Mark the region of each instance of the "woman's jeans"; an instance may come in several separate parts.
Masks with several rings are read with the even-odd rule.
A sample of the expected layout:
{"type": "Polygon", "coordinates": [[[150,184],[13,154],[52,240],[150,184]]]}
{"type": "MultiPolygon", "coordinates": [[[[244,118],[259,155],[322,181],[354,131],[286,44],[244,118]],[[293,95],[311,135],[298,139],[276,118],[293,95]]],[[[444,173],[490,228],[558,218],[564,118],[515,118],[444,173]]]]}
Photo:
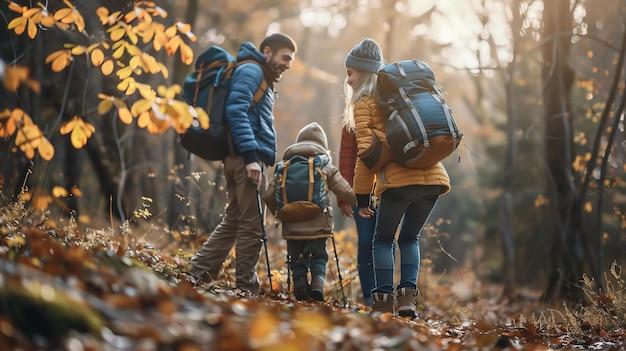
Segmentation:
{"type": "Polygon", "coordinates": [[[396,289],[407,288],[417,291],[417,281],[420,263],[419,239],[421,230],[426,222],[439,197],[440,185],[412,185],[403,187],[387,189],[381,195],[379,205],[376,227],[373,239],[373,260],[375,276],[375,287],[373,292],[394,293],[394,240],[397,228],[402,219],[402,223],[397,242],[397,247],[400,251],[400,281],[396,289]]]}
{"type": "Polygon", "coordinates": [[[354,214],[354,218],[357,230],[358,240],[358,245],[357,262],[359,277],[365,305],[372,306],[372,301],[371,292],[374,287],[374,276],[372,250],[372,243],[376,220],[376,215],[369,218],[363,218],[358,215],[359,209],[357,206],[353,206],[354,214]]]}

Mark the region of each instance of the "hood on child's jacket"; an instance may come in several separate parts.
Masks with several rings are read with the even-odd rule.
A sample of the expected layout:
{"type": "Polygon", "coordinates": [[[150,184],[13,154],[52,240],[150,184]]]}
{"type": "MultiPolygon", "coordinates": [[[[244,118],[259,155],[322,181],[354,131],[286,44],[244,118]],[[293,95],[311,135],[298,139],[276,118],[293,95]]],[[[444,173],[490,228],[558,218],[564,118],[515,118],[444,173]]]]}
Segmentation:
{"type": "Polygon", "coordinates": [[[288,159],[294,155],[298,154],[299,155],[308,156],[328,153],[328,143],[326,134],[320,125],[316,122],[312,122],[301,129],[296,138],[296,143],[285,149],[283,159],[288,159]]]}

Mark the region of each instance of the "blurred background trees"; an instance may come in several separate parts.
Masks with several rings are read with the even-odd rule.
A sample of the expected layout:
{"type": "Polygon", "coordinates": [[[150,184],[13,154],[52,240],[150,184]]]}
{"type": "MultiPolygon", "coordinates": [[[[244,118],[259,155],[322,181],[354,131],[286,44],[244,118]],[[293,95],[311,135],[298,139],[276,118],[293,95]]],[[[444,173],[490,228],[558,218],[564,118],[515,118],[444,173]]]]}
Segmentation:
{"type": "MultiPolygon", "coordinates": [[[[344,62],[346,53],[366,35],[380,42],[388,62],[417,57],[429,63],[446,90],[457,121],[466,136],[458,152],[444,162],[453,182],[453,191],[440,199],[421,242],[423,252],[435,271],[469,270],[482,279],[503,283],[505,294],[512,296],[540,290],[548,298],[559,297],[576,298],[576,286],[584,273],[595,278],[600,288],[603,283],[602,275],[615,259],[623,266],[626,234],[626,201],[624,151],[624,49],[626,0],[464,0],[460,1],[364,0],[212,0],[167,1],[155,3],[169,16],[160,19],[166,27],[177,21],[190,24],[198,40],[188,43],[196,56],[209,45],[220,44],[235,54],[241,42],[248,40],[258,45],[266,34],[280,30],[292,36],[300,45],[293,67],[276,87],[279,95],[274,109],[279,153],[294,141],[297,131],[312,120],[321,123],[328,133],[331,151],[337,156],[343,100],[344,62]]],[[[95,11],[101,6],[126,12],[144,2],[79,0],[72,3],[85,19],[86,27],[83,32],[40,27],[34,39],[6,28],[20,14],[9,9],[10,3],[1,2],[0,71],[5,83],[0,94],[0,112],[20,108],[27,112],[56,150],[53,158],[47,161],[37,154],[29,158],[15,146],[15,136],[2,135],[0,154],[3,203],[14,200],[26,185],[32,211],[48,210],[60,217],[74,216],[82,226],[116,226],[128,220],[150,199],[151,225],[159,226],[178,239],[184,232],[199,236],[213,230],[226,203],[220,164],[190,158],[178,143],[178,133],[172,128],[154,135],[135,123],[121,124],[114,109],[103,115],[96,114],[99,93],[114,95],[118,79],[103,74],[86,59],[74,59],[67,70],[55,72],[43,60],[68,42],[86,46],[107,35],[95,11]],[[59,134],[59,121],[67,121],[81,114],[96,130],[83,148],[73,148],[68,135],[59,134]],[[39,89],[24,82],[13,92],[8,84],[11,69],[16,64],[29,69],[28,77],[40,85],[39,89]]],[[[181,84],[193,67],[182,62],[179,54],[168,56],[162,51],[153,54],[170,71],[167,77],[141,77],[150,86],[181,84]]],[[[336,218],[337,229],[349,231],[353,221],[336,218]]],[[[50,1],[51,11],[64,6],[62,1],[50,1]]],[[[345,244],[356,241],[355,235],[344,235],[345,244]]],[[[2,115],[0,133],[9,119],[2,115]]],[[[21,6],[32,6],[29,1],[14,1],[21,6]]],[[[280,240],[274,229],[270,237],[280,240]]]]}

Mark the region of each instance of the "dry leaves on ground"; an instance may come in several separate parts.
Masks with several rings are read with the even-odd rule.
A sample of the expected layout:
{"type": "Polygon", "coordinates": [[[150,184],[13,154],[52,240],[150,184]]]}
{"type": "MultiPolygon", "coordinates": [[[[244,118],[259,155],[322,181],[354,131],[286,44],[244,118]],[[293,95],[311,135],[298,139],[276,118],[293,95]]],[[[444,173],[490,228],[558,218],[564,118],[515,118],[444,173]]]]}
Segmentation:
{"type": "MultiPolygon", "coordinates": [[[[84,235],[40,226],[13,226],[5,222],[0,228],[0,344],[4,349],[27,350],[53,349],[66,350],[176,350],[180,351],[215,350],[511,350],[588,349],[617,350],[623,347],[624,332],[620,330],[606,331],[589,326],[583,335],[571,335],[570,330],[549,326],[543,327],[519,317],[514,307],[502,302],[468,302],[463,310],[470,312],[450,314],[434,304],[416,320],[395,318],[389,314],[371,317],[366,308],[349,301],[297,302],[285,291],[262,291],[258,297],[218,284],[196,283],[194,279],[185,273],[186,259],[174,255],[168,255],[146,244],[135,243],[133,248],[123,249],[112,233],[92,232],[84,235]]],[[[440,305],[455,303],[448,301],[440,305]]]]}

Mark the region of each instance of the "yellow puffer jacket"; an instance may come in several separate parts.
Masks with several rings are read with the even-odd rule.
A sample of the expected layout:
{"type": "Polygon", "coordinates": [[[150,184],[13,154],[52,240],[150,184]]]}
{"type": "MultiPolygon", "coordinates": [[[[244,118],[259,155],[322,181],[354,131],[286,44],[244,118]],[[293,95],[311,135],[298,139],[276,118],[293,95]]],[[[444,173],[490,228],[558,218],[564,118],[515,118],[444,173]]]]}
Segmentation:
{"type": "MultiPolygon", "coordinates": [[[[353,187],[357,195],[371,194],[373,189],[374,195],[378,197],[387,189],[413,185],[441,185],[440,195],[445,194],[451,190],[450,180],[444,166],[440,163],[428,168],[410,168],[404,167],[392,160],[377,172],[368,169],[361,159],[357,157],[353,187]]],[[[366,97],[355,104],[353,111],[355,121],[357,144],[359,154],[366,152],[370,147],[374,135],[383,143],[385,147],[389,147],[385,135],[386,119],[384,109],[375,97],[366,97]]]]}

